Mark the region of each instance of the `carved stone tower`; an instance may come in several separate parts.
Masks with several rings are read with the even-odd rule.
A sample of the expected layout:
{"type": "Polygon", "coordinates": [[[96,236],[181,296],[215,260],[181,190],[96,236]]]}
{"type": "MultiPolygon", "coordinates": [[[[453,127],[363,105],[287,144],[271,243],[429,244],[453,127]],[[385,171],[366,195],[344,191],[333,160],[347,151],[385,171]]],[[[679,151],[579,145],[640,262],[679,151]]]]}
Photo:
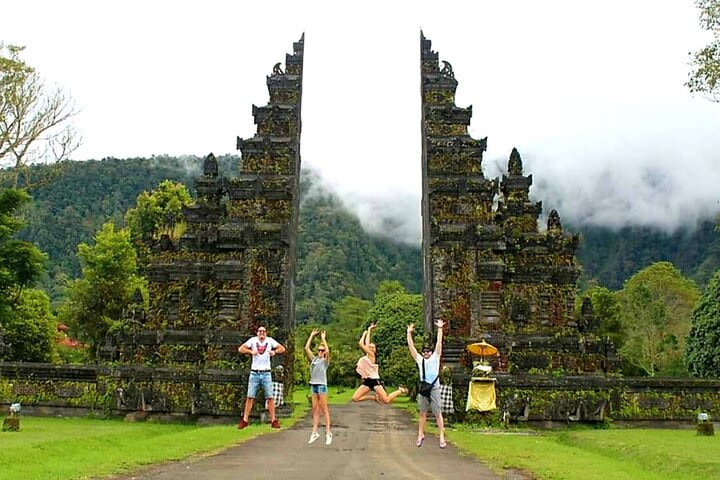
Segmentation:
{"type": "Polygon", "coordinates": [[[581,373],[592,373],[608,369],[607,346],[593,335],[588,326],[595,325],[591,319],[584,319],[580,333],[574,316],[575,282],[580,274],[574,255],[579,236],[564,235],[557,211],[550,212],[547,229],[538,229],[538,220],[542,210],[542,202],[532,202],[528,197],[533,175],[525,175],[519,151],[512,149],[505,174],[501,179],[486,179],[483,173],[482,158],[487,139],[475,140],[467,134],[473,108],[455,106],[455,92],[458,84],[451,66],[446,60],[441,63],[429,40],[421,34],[422,156],[423,182],[422,208],[423,226],[423,268],[426,329],[432,330],[435,318],[449,322],[449,334],[460,341],[446,349],[445,362],[451,364],[459,362],[466,343],[484,338],[501,348],[502,356],[496,362],[496,371],[548,370],[581,373]],[[587,336],[578,344],[578,334],[587,336]]]}
{"type": "Polygon", "coordinates": [[[129,329],[113,338],[105,350],[107,356],[124,364],[142,364],[154,367],[148,374],[152,382],[141,386],[131,377],[121,387],[128,410],[150,403],[153,411],[229,414],[242,406],[250,357],[237,354],[237,347],[262,325],[268,327],[268,334],[285,345],[289,352],[272,360],[277,370],[274,379],[285,383],[288,394],[293,384],[293,353],[295,250],[299,202],[299,191],[302,78],[304,35],[285,58],[285,71],[278,62],[266,80],[269,93],[269,105],[251,108],[258,130],[252,138],[236,139],[242,158],[237,177],[229,178],[220,175],[217,162],[212,153],[205,159],[202,176],[196,182],[197,203],[185,211],[187,230],[177,241],[165,235],[159,242],[147,271],[149,286],[149,306],[146,316],[141,308],[130,309],[129,329]],[[158,378],[160,371],[168,371],[168,375],[158,378]]]}

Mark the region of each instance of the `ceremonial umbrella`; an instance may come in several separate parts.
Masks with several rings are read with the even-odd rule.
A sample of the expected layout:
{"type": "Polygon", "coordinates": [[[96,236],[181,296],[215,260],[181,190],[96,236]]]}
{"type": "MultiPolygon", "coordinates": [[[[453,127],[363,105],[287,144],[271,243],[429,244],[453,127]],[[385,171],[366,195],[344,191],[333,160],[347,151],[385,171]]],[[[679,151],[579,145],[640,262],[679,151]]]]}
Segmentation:
{"type": "Polygon", "coordinates": [[[478,356],[483,357],[487,357],[494,356],[498,355],[498,349],[482,340],[481,342],[471,344],[466,347],[469,353],[478,356]]]}

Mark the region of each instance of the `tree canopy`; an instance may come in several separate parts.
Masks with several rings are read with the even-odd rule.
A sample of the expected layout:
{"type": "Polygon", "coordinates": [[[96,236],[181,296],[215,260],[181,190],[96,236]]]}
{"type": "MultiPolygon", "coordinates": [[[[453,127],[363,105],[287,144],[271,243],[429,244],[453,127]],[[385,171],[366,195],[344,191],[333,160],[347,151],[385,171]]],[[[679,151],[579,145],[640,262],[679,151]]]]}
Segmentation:
{"type": "Polygon", "coordinates": [[[684,358],[685,364],[689,373],[695,376],[720,378],[720,271],[718,271],[710,281],[692,313],[691,329],[688,335],[684,358]]]}
{"type": "Polygon", "coordinates": [[[27,287],[31,286],[40,276],[44,270],[47,258],[39,249],[29,242],[18,239],[14,237],[24,224],[20,217],[21,210],[30,201],[30,197],[25,191],[16,189],[0,189],[0,335],[10,348],[5,357],[12,360],[47,361],[50,354],[50,340],[52,333],[52,323],[47,297],[41,298],[44,293],[40,291],[29,291],[27,287]]]}
{"type": "Polygon", "coordinates": [[[720,102],[720,0],[695,0],[696,5],[700,10],[700,26],[713,34],[713,40],[703,48],[691,53],[691,64],[693,68],[686,84],[690,91],[705,94],[714,101],[720,102]]]}
{"type": "MultiPolygon", "coordinates": [[[[80,140],[69,120],[77,113],[73,99],[61,89],[48,86],[36,71],[21,59],[20,55],[24,47],[0,44],[0,167],[12,166],[12,170],[8,171],[13,177],[13,186],[18,186],[20,176],[29,164],[37,162],[59,161],[67,158],[79,146],[80,140]]],[[[28,183],[27,172],[24,183],[28,183]]]]}
{"type": "Polygon", "coordinates": [[[620,319],[624,335],[624,344],[619,350],[625,360],[638,367],[648,375],[653,376],[659,373],[682,373],[682,353],[685,347],[685,339],[690,327],[690,316],[699,296],[699,290],[694,282],[684,277],[681,272],[668,262],[657,262],[638,272],[629,279],[619,294],[620,304],[620,319]]]}
{"type": "Polygon", "coordinates": [[[137,288],[144,288],[144,281],[137,273],[136,253],[130,242],[129,232],[125,229],[117,230],[112,222],[108,222],[96,233],[94,245],[81,244],[77,247],[82,266],[82,277],[70,283],[66,302],[60,307],[60,318],[76,332],[79,338],[89,344],[91,355],[97,355],[99,347],[103,342],[107,333],[115,326],[119,326],[125,309],[137,288]]]}
{"type": "Polygon", "coordinates": [[[26,241],[16,239],[15,234],[25,225],[19,216],[21,208],[30,201],[30,196],[24,191],[16,189],[0,190],[0,304],[12,303],[14,299],[18,298],[22,288],[31,285],[40,275],[44,269],[46,257],[37,247],[26,241]]]}

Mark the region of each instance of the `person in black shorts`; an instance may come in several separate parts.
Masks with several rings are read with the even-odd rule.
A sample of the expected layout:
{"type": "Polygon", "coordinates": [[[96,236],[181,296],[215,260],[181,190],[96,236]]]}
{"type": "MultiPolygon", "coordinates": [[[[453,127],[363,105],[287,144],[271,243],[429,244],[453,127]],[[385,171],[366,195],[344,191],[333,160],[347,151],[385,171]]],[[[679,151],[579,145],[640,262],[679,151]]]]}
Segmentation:
{"type": "Polygon", "coordinates": [[[365,355],[358,360],[356,370],[362,379],[362,383],[353,395],[352,400],[356,402],[371,400],[381,403],[388,404],[395,400],[399,395],[407,393],[407,388],[401,387],[389,394],[386,391],[379,375],[379,367],[376,361],[376,345],[371,342],[371,337],[372,331],[376,328],[376,324],[372,324],[363,333],[358,344],[365,355]],[[374,391],[374,396],[369,393],[374,391]]]}

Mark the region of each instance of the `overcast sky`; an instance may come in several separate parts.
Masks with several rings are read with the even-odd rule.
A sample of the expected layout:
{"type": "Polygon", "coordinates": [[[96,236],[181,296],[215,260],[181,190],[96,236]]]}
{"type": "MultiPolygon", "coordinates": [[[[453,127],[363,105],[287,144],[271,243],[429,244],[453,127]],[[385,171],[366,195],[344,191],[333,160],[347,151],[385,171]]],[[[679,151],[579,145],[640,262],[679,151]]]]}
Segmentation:
{"type": "Polygon", "coordinates": [[[693,0],[597,1],[354,2],[286,1],[259,2],[126,0],[122,2],[25,0],[4,3],[0,20],[0,41],[27,46],[22,57],[48,80],[70,91],[82,111],[75,119],[85,143],[75,154],[76,160],[161,155],[197,155],[235,153],[235,136],[250,137],[256,132],[250,108],[268,103],[265,78],[305,31],[306,37],[301,149],[303,164],[314,168],[362,214],[366,226],[411,240],[419,240],[420,152],[419,34],[421,27],[442,59],[451,63],[459,83],[456,104],[474,107],[470,132],[475,138],[489,137],[484,163],[487,177],[503,173],[511,147],[517,147],[535,181],[531,193],[546,209],[558,208],[562,219],[608,225],[643,224],[669,229],[715,215],[720,206],[720,105],[686,92],[689,52],[707,43],[711,36],[699,28],[693,0]]]}

